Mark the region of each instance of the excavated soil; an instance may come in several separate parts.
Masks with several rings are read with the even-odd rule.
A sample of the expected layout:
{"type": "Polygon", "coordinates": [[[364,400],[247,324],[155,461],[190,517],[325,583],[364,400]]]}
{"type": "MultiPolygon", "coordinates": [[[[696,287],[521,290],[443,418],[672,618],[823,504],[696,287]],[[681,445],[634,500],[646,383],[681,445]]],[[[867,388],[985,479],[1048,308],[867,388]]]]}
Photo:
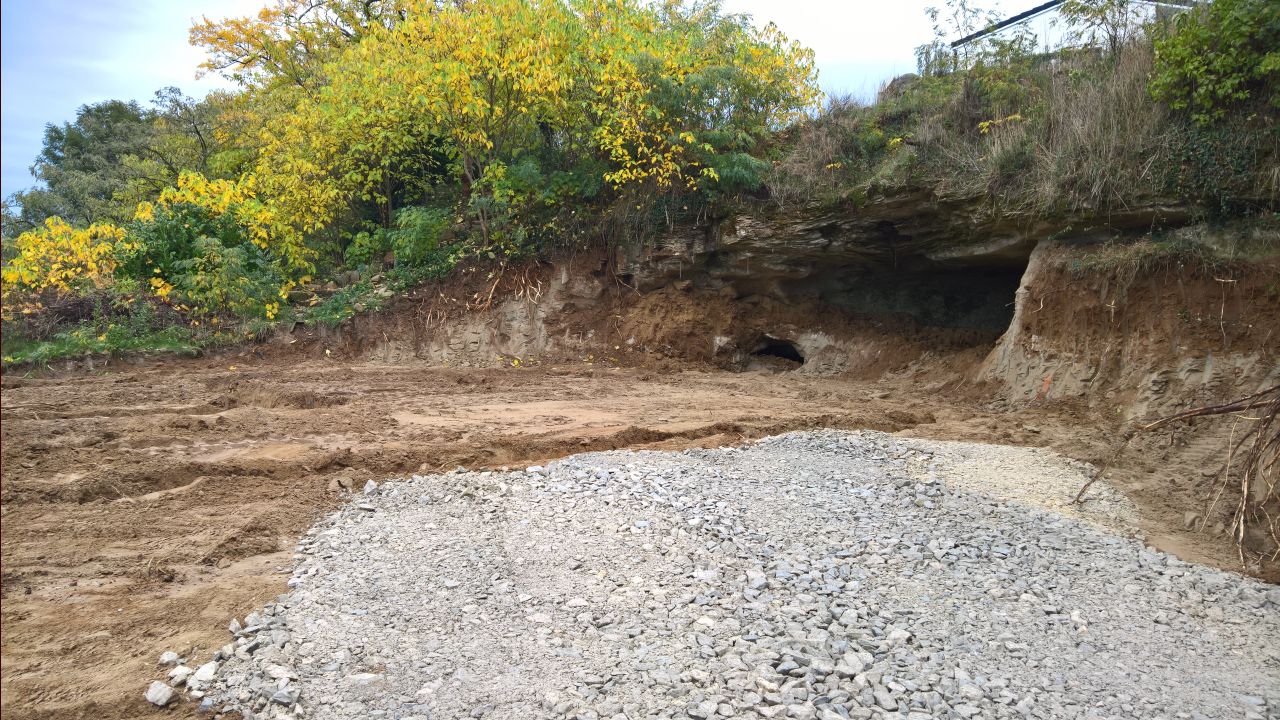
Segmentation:
{"type": "MultiPolygon", "coordinates": [[[[810,428],[871,429],[922,437],[1051,447],[1075,458],[1101,463],[1110,446],[1112,427],[1068,402],[1019,409],[987,400],[983,389],[956,385],[952,377],[910,367],[873,381],[779,373],[610,368],[583,363],[527,368],[459,370],[264,356],[248,352],[233,357],[118,366],[63,375],[5,376],[3,398],[3,715],[7,718],[126,718],[158,713],[143,700],[143,688],[156,677],[156,657],[169,648],[189,657],[206,657],[225,641],[227,619],[255,609],[284,591],[293,543],[316,519],[339,504],[342,489],[395,474],[524,464],[583,451],[723,445],[785,431],[810,428]]],[[[1135,494],[1150,541],[1190,559],[1229,567],[1234,559],[1223,542],[1183,533],[1175,516],[1161,510],[1154,491],[1135,494]]]]}

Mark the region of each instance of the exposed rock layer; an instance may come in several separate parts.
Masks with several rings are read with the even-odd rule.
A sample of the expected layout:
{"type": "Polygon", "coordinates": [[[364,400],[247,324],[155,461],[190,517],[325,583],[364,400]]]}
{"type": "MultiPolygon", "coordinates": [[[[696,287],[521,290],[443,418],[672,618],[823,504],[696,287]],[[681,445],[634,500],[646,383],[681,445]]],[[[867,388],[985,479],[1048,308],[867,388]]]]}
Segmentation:
{"type": "MultiPolygon", "coordinates": [[[[1192,398],[1226,398],[1277,381],[1280,340],[1280,255],[1209,268],[1174,256],[1093,262],[1099,241],[1139,229],[1186,221],[1184,210],[1152,207],[1100,221],[1076,217],[1051,221],[987,217],[968,205],[910,197],[877,200],[858,210],[739,215],[702,228],[679,228],[654,245],[563,261],[480,313],[453,313],[424,324],[421,311],[406,326],[361,328],[351,335],[374,342],[360,351],[392,363],[417,358],[462,365],[577,357],[625,363],[631,353],[658,354],[734,368],[771,367],[806,372],[874,375],[932,358],[964,355],[953,367],[966,381],[997,382],[1006,397],[1021,400],[1074,398],[1123,405],[1123,417],[1162,410],[1192,398]]],[[[1280,237],[1256,244],[1280,250],[1280,237]]]]}

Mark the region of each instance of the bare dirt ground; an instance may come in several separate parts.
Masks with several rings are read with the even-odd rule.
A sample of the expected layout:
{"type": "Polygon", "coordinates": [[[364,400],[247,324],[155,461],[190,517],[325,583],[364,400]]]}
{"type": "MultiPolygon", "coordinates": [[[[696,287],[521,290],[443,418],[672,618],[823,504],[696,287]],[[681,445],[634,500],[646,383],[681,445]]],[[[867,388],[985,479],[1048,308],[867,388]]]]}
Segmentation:
{"type": "MultiPolygon", "coordinates": [[[[987,402],[976,389],[950,387],[944,394],[937,379],[905,373],[872,382],[771,373],[677,372],[578,365],[461,371],[449,369],[244,357],[117,366],[91,373],[3,378],[3,715],[7,718],[127,718],[160,713],[142,699],[146,684],[160,675],[154,661],[166,649],[202,661],[227,640],[226,623],[283,592],[295,540],[315,519],[340,501],[339,488],[408,472],[524,464],[581,451],[631,447],[672,448],[719,445],[800,428],[869,428],[922,437],[1053,447],[1076,458],[1099,461],[1113,432],[1067,404],[1015,411],[987,402]]],[[[1156,508],[1144,519],[1149,538],[1186,558],[1230,565],[1226,550],[1183,534],[1156,508]]],[[[189,705],[167,714],[194,713],[189,705]]]]}

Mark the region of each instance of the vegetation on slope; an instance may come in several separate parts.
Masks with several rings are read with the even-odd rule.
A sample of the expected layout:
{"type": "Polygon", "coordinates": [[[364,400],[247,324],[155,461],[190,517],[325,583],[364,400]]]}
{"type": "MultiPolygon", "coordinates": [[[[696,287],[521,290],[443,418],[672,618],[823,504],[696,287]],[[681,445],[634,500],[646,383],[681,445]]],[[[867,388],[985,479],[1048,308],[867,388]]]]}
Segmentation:
{"type": "MultiPolygon", "coordinates": [[[[846,99],[831,100],[823,114],[791,131],[793,142],[768,180],[779,202],[864,200],[870,195],[921,188],[938,197],[987,200],[992,212],[1041,216],[1070,213],[1108,213],[1158,202],[1186,204],[1213,218],[1274,210],[1280,190],[1280,54],[1280,6],[1261,0],[1218,0],[1176,17],[1139,23],[1129,12],[1137,4],[1114,0],[1066,3],[1065,17],[1085,44],[1049,53],[1039,51],[1034,35],[1015,32],[955,55],[939,43],[921,49],[921,74],[898,78],[868,107],[846,99]]],[[[939,32],[952,37],[973,28],[963,2],[954,2],[956,23],[939,32]]]]}
{"type": "MultiPolygon", "coordinates": [[[[249,337],[282,320],[335,324],[426,278],[442,278],[460,267],[489,273],[568,245],[635,242],[673,223],[715,217],[741,202],[859,204],[881,193],[908,191],[983,202],[995,214],[1104,213],[1157,201],[1185,203],[1215,217],[1274,210],[1279,186],[1280,10],[1264,0],[1218,0],[1172,19],[1143,19],[1129,0],[1074,0],[1063,5],[1074,37],[1068,48],[1044,53],[1026,32],[996,35],[953,54],[940,42],[919,49],[920,73],[891,82],[872,106],[833,98],[820,110],[813,55],[775,30],[721,11],[718,5],[592,0],[276,0],[256,17],[196,23],[190,39],[210,53],[207,70],[227,74],[240,88],[196,102],[166,88],[149,109],[116,101],[83,107],[74,122],[49,128],[34,171],[46,186],[16,195],[4,219],[3,317],[5,363],[97,350],[200,345],[249,337]]],[[[940,39],[966,33],[986,20],[964,0],[953,0],[936,17],[940,39]]]]}

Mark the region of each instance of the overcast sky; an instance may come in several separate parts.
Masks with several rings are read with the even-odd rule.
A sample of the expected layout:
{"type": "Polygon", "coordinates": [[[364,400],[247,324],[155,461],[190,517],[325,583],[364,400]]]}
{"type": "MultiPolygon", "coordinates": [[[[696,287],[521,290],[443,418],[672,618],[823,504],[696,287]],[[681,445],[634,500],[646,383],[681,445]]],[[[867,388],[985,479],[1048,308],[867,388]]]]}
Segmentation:
{"type": "MultiPolygon", "coordinates": [[[[0,6],[0,72],[3,81],[0,106],[3,196],[34,184],[28,169],[40,149],[44,124],[70,121],[79,106],[114,98],[147,101],[159,87],[174,85],[196,97],[226,83],[216,77],[194,78],[203,53],[187,44],[187,32],[193,18],[237,16],[253,13],[268,0],[5,0],[0,6]]],[[[751,13],[759,25],[773,20],[784,32],[815,50],[822,88],[829,93],[853,93],[869,98],[884,81],[914,69],[913,48],[931,39],[932,31],[923,9],[942,0],[724,0],[727,11],[751,13]]]]}

